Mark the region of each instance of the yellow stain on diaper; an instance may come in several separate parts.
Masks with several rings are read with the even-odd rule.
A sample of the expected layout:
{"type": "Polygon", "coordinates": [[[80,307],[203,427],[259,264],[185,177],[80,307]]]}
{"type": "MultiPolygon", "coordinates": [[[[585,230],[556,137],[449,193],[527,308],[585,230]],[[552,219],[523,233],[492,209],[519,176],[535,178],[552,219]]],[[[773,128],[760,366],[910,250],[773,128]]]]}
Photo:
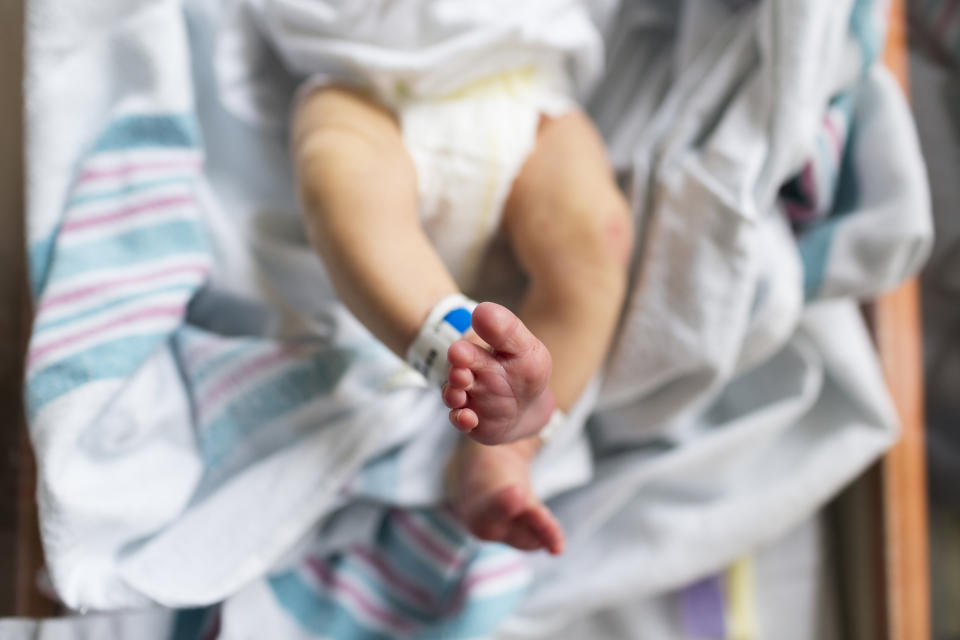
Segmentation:
{"type": "MultiPolygon", "coordinates": [[[[469,281],[475,273],[482,257],[481,253],[488,235],[491,220],[496,212],[497,188],[501,180],[504,169],[500,161],[501,143],[496,129],[488,129],[485,134],[488,151],[487,156],[486,175],[482,209],[473,230],[473,239],[468,257],[465,261],[464,272],[469,281]]],[[[539,74],[534,66],[526,66],[496,74],[485,76],[467,84],[456,90],[438,97],[437,101],[451,101],[508,95],[515,96],[530,92],[538,80],[539,74]]]]}
{"type": "Polygon", "coordinates": [[[729,567],[725,575],[725,588],[727,604],[726,629],[726,640],[757,640],[758,636],[756,614],[756,597],[754,563],[752,557],[747,556],[739,560],[729,567]]]}
{"type": "Polygon", "coordinates": [[[537,82],[539,74],[534,66],[526,66],[498,73],[484,76],[468,83],[457,89],[438,96],[437,101],[449,101],[500,94],[511,94],[515,95],[529,91],[537,82]]]}

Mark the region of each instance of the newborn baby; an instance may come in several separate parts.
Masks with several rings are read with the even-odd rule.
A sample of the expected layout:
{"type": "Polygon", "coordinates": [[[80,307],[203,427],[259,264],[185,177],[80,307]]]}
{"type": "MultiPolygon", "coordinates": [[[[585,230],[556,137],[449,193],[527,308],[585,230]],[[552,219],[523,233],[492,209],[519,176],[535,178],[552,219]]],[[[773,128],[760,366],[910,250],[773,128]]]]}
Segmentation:
{"type": "Polygon", "coordinates": [[[474,535],[525,550],[563,551],[563,532],[554,517],[530,490],[529,466],[541,444],[540,429],[572,406],[601,365],[609,347],[623,301],[634,233],[629,208],[617,187],[601,138],[572,98],[596,77],[602,56],[599,36],[585,8],[576,2],[536,0],[409,0],[405,1],[265,0],[253,4],[277,52],[292,70],[308,78],[301,89],[294,114],[292,152],[306,227],[342,301],[379,340],[439,385],[453,425],[466,435],[447,466],[448,494],[457,512],[474,535]],[[460,293],[479,281],[478,260],[493,234],[504,232],[529,282],[520,306],[513,311],[489,301],[477,304],[460,293]],[[445,229],[443,243],[430,240],[445,229]]]}

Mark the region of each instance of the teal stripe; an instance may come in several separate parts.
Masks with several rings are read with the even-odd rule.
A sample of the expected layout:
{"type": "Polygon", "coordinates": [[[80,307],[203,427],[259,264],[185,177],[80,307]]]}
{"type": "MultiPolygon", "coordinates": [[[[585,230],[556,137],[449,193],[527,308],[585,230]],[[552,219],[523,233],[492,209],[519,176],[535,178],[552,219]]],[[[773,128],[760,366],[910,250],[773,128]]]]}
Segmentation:
{"type": "Polygon", "coordinates": [[[58,230],[56,230],[46,237],[31,244],[27,251],[27,257],[31,290],[34,300],[38,299],[45,288],[52,262],[53,251],[58,230]]]}
{"type": "Polygon", "coordinates": [[[494,637],[497,631],[508,617],[517,609],[526,592],[525,588],[481,600],[467,600],[462,608],[455,614],[441,620],[434,626],[416,637],[451,640],[494,637]]]}
{"type": "Polygon", "coordinates": [[[323,593],[318,592],[304,582],[296,572],[290,572],[268,578],[268,584],[280,607],[290,614],[303,629],[320,637],[335,639],[378,640],[392,640],[392,636],[367,627],[355,619],[350,611],[323,593]]]}
{"type": "Polygon", "coordinates": [[[202,449],[208,472],[221,464],[242,440],[269,421],[296,410],[305,404],[331,392],[356,359],[356,351],[347,349],[330,348],[315,356],[305,364],[295,360],[281,373],[268,380],[258,388],[233,398],[220,415],[203,429],[200,439],[202,449]]]}
{"type": "Polygon", "coordinates": [[[472,540],[464,530],[455,528],[455,524],[449,521],[446,517],[439,514],[436,509],[419,509],[417,514],[429,521],[432,528],[443,535],[451,543],[458,546],[463,546],[472,540]]]}
{"type": "Polygon", "coordinates": [[[205,629],[208,620],[212,613],[216,611],[218,604],[213,606],[178,610],[175,614],[175,619],[170,640],[200,640],[205,629]]]}
{"type": "Polygon", "coordinates": [[[847,142],[843,153],[839,170],[834,204],[830,217],[841,217],[856,211],[860,207],[862,189],[861,182],[857,169],[855,156],[857,132],[856,122],[851,121],[848,131],[847,142]]]}
{"type": "Polygon", "coordinates": [[[805,300],[809,302],[818,296],[823,285],[833,239],[838,223],[841,219],[826,219],[805,233],[799,240],[799,250],[803,267],[804,279],[804,292],[805,300]]]}
{"type": "MultiPolygon", "coordinates": [[[[431,611],[409,603],[408,599],[402,599],[394,595],[393,591],[381,578],[378,574],[367,568],[365,564],[353,559],[348,553],[340,557],[338,565],[330,570],[341,575],[348,575],[356,581],[362,582],[370,592],[375,593],[379,601],[388,609],[420,625],[425,625],[435,621],[444,613],[440,610],[431,611]]],[[[439,603],[439,597],[433,601],[439,603]]]]}
{"type": "Polygon", "coordinates": [[[885,24],[880,23],[875,17],[877,13],[875,6],[878,0],[855,0],[850,17],[850,29],[861,50],[863,66],[863,74],[876,61],[880,53],[885,35],[885,24]]]}
{"type": "Polygon", "coordinates": [[[207,244],[203,229],[196,220],[176,220],[139,228],[105,238],[66,247],[58,247],[54,253],[54,262],[50,278],[56,280],[60,274],[72,276],[100,269],[117,268],[190,253],[207,253],[207,244]]]}
{"type": "Polygon", "coordinates": [[[177,184],[190,184],[196,180],[196,171],[191,171],[189,175],[184,175],[142,182],[127,182],[121,188],[89,193],[73,197],[68,202],[68,208],[96,201],[125,198],[145,190],[177,184]]]}
{"type": "Polygon", "coordinates": [[[450,567],[448,571],[440,572],[436,565],[424,558],[420,550],[407,541],[407,534],[401,533],[401,527],[394,522],[393,516],[387,515],[382,523],[376,538],[376,545],[396,570],[406,576],[429,592],[438,594],[438,599],[445,600],[456,586],[462,576],[462,568],[450,567]]]}
{"type": "Polygon", "coordinates": [[[187,371],[194,388],[201,383],[222,366],[242,356],[248,356],[259,347],[263,350],[263,342],[259,341],[243,341],[243,343],[228,351],[212,359],[196,369],[192,371],[187,371]]]}
{"type": "Polygon", "coordinates": [[[126,116],[111,122],[95,144],[93,151],[100,152],[158,147],[174,148],[179,147],[200,148],[202,144],[200,130],[192,114],[164,114],[160,115],[142,115],[126,116]]]}
{"type": "Polygon", "coordinates": [[[33,375],[26,383],[26,402],[29,420],[33,420],[41,409],[55,399],[90,382],[109,379],[122,379],[132,374],[168,337],[164,334],[157,333],[148,335],[132,336],[111,340],[54,363],[33,375]]]}
{"type": "MultiPolygon", "coordinates": [[[[515,590],[487,598],[471,598],[469,591],[461,609],[446,618],[438,627],[431,630],[439,638],[466,638],[487,637],[493,635],[503,622],[517,607],[526,593],[528,587],[524,585],[515,590]]],[[[479,546],[479,550],[471,564],[485,562],[494,557],[503,556],[520,558],[522,554],[500,543],[485,543],[479,546]]]]}
{"type": "Polygon", "coordinates": [[[368,497],[377,499],[386,502],[394,502],[396,497],[396,490],[399,485],[399,471],[398,466],[401,447],[397,446],[378,456],[363,466],[359,474],[360,486],[360,493],[368,497]]]}
{"type": "Polygon", "coordinates": [[[173,292],[182,292],[189,294],[197,288],[198,284],[178,284],[147,290],[112,300],[105,304],[71,315],[40,323],[34,326],[33,333],[35,335],[49,329],[61,326],[99,314],[127,303],[161,294],[173,292]]]}

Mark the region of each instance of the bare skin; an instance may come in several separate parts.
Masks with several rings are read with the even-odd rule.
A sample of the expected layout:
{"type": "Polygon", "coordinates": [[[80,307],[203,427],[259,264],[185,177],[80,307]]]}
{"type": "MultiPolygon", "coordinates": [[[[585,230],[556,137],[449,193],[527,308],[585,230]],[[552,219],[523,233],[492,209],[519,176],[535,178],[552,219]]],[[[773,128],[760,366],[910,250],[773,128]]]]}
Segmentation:
{"type": "MultiPolygon", "coordinates": [[[[614,181],[601,140],[585,116],[575,113],[542,121],[535,148],[515,181],[504,211],[504,223],[515,253],[531,282],[517,315],[494,303],[479,304],[472,318],[473,331],[449,348],[450,371],[442,392],[454,427],[468,434],[448,465],[448,491],[455,508],[472,532],[482,539],[502,541],[524,550],[544,549],[557,554],[563,549],[563,533],[557,521],[529,489],[529,465],[540,444],[534,436],[544,425],[555,406],[568,410],[602,363],[613,335],[626,288],[626,267],[632,247],[633,232],[629,210],[614,181]]],[[[392,114],[357,94],[332,88],[316,91],[301,103],[294,122],[294,157],[308,234],[323,259],[340,298],[377,338],[402,357],[434,304],[458,289],[423,232],[418,219],[416,173],[392,114]]]]}

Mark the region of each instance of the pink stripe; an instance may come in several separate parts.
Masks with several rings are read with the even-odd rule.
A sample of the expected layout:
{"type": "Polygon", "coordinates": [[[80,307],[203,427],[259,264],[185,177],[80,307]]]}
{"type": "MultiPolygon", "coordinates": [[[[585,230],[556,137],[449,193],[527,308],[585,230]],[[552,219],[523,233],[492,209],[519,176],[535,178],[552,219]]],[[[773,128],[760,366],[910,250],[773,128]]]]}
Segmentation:
{"type": "Polygon", "coordinates": [[[474,573],[469,575],[463,582],[463,589],[469,589],[488,581],[507,575],[520,572],[526,570],[527,566],[526,562],[522,560],[518,560],[513,563],[505,565],[496,569],[474,573]]]}
{"type": "Polygon", "coordinates": [[[330,571],[320,559],[310,558],[306,561],[308,566],[325,587],[341,594],[349,596],[367,615],[399,631],[406,633],[413,631],[413,625],[407,620],[382,607],[368,598],[361,590],[330,571]]]}
{"type": "Polygon", "coordinates": [[[451,605],[451,611],[461,609],[468,598],[470,594],[470,590],[485,582],[513,573],[525,570],[527,567],[526,563],[521,559],[509,564],[505,565],[499,568],[486,571],[481,571],[468,575],[460,584],[451,605]]]}
{"type": "Polygon", "coordinates": [[[170,275],[181,273],[196,273],[204,277],[210,270],[204,265],[194,264],[187,264],[168,268],[134,277],[122,278],[111,281],[99,283],[67,292],[44,300],[40,306],[38,315],[54,307],[81,299],[94,294],[131,284],[143,283],[170,275]]]}
{"type": "Polygon", "coordinates": [[[200,344],[189,349],[184,356],[184,360],[192,366],[196,367],[205,359],[212,354],[218,353],[221,348],[226,349],[230,345],[224,345],[223,341],[211,338],[209,338],[200,344]]]}
{"type": "Polygon", "coordinates": [[[401,510],[395,510],[393,514],[397,523],[417,542],[420,547],[440,562],[451,567],[458,566],[460,561],[458,557],[450,552],[434,540],[431,535],[419,527],[408,514],[401,510]]]}
{"type": "Polygon", "coordinates": [[[843,152],[844,140],[832,119],[828,115],[824,117],[824,126],[828,134],[831,139],[838,164],[843,152]]]}
{"type": "Polygon", "coordinates": [[[60,230],[65,233],[127,218],[140,213],[149,212],[179,205],[194,203],[194,196],[187,195],[165,198],[130,207],[111,213],[91,218],[66,222],[60,230]]]}
{"type": "Polygon", "coordinates": [[[787,217],[791,222],[800,223],[809,222],[815,218],[815,212],[811,209],[794,202],[789,201],[785,201],[784,206],[787,212],[787,217]]]}
{"type": "Polygon", "coordinates": [[[200,403],[203,411],[208,410],[209,406],[219,400],[222,395],[235,387],[246,378],[261,370],[265,369],[290,357],[293,352],[285,347],[275,351],[271,351],[252,360],[234,370],[227,376],[221,380],[208,392],[200,403]]]}
{"type": "Polygon", "coordinates": [[[83,171],[78,178],[78,184],[97,179],[114,178],[128,176],[137,172],[179,168],[185,168],[194,169],[202,165],[202,160],[198,158],[193,160],[183,160],[125,165],[119,168],[98,170],[90,169],[83,171]]]}
{"type": "Polygon", "coordinates": [[[405,595],[421,605],[430,606],[435,602],[430,593],[400,575],[381,558],[377,556],[373,550],[358,544],[353,550],[355,556],[361,559],[382,578],[392,586],[405,595]]]}
{"type": "Polygon", "coordinates": [[[143,309],[114,319],[101,325],[87,329],[77,334],[63,337],[53,342],[31,350],[28,359],[28,365],[55,349],[61,348],[102,332],[127,323],[150,318],[169,317],[177,317],[181,315],[184,309],[183,305],[168,306],[143,309]]]}
{"type": "Polygon", "coordinates": [[[801,175],[801,180],[802,188],[805,192],[809,200],[811,211],[816,211],[819,203],[817,195],[817,190],[813,170],[813,163],[811,162],[806,164],[801,175]]]}
{"type": "Polygon", "coordinates": [[[816,197],[816,189],[813,174],[813,165],[809,161],[804,167],[800,175],[800,188],[810,205],[803,204],[784,198],[783,203],[787,213],[787,217],[793,222],[805,222],[811,220],[815,217],[817,204],[816,197]]]}

